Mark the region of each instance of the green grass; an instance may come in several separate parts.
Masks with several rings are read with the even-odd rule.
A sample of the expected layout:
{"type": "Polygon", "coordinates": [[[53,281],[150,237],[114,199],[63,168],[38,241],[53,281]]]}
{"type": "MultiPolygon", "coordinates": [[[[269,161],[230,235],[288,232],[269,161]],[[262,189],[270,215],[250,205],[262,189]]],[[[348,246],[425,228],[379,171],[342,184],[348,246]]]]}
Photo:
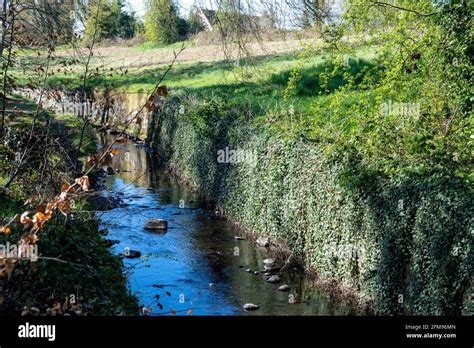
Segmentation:
{"type": "Polygon", "coordinates": [[[161,44],[154,42],[153,42],[148,41],[131,48],[132,50],[140,52],[141,51],[145,51],[159,49],[173,49],[180,48],[184,45],[186,47],[193,47],[194,45],[192,42],[188,41],[181,41],[171,44],[161,44]]]}
{"type": "MultiPolygon", "coordinates": [[[[54,115],[56,120],[64,124],[66,128],[75,130],[68,139],[69,145],[71,148],[75,149],[78,147],[80,140],[81,130],[83,126],[83,121],[80,117],[70,114],[62,114],[58,113],[54,115]]],[[[83,140],[79,157],[81,157],[92,154],[96,152],[96,139],[94,130],[92,125],[88,124],[85,129],[84,134],[83,140]]]]}
{"type": "MultiPolygon", "coordinates": [[[[327,114],[323,107],[330,107],[333,92],[348,84],[348,78],[354,78],[352,84],[356,86],[361,82],[361,72],[365,69],[374,71],[378,68],[374,63],[374,59],[377,55],[377,47],[359,47],[354,56],[349,59],[350,67],[345,75],[341,72],[332,77],[326,86],[321,75],[334,67],[326,55],[316,55],[302,61],[294,54],[290,53],[256,57],[250,60],[242,60],[237,64],[231,61],[178,63],[169,71],[163,83],[169,87],[172,93],[190,93],[204,99],[214,95],[223,96],[239,108],[248,108],[256,117],[272,114],[286,113],[291,107],[296,112],[300,123],[310,128],[321,127],[327,120],[327,114]],[[300,68],[299,72],[302,78],[297,81],[287,99],[285,97],[292,70],[297,64],[300,68]]],[[[107,90],[113,93],[147,93],[152,90],[169,65],[165,64],[148,67],[132,68],[110,71],[103,75],[88,79],[88,88],[100,91],[107,90]]],[[[81,72],[79,68],[77,72],[65,74],[60,72],[49,78],[48,85],[54,88],[78,89],[82,87],[81,72]]],[[[164,46],[148,42],[129,49],[131,53],[147,50],[159,50],[181,47],[182,43],[164,46]]],[[[344,101],[349,111],[352,103],[358,99],[357,91],[348,91],[344,101]]],[[[20,84],[26,83],[25,76],[20,74],[18,80],[20,84]]],[[[38,61],[44,58],[32,56],[33,61],[38,61]]],[[[285,129],[287,120],[279,127],[285,129]]]]}
{"type": "MultiPolygon", "coordinates": [[[[194,89],[209,88],[218,89],[238,85],[244,81],[261,88],[270,85],[275,89],[284,90],[288,79],[289,73],[296,63],[297,59],[294,54],[281,54],[277,55],[255,57],[251,61],[241,60],[238,65],[234,62],[224,61],[204,63],[203,62],[177,63],[169,73],[163,83],[171,87],[181,89],[194,89]]],[[[169,65],[163,64],[150,67],[132,68],[123,67],[123,70],[108,71],[102,76],[90,78],[88,83],[91,88],[100,89],[109,89],[126,92],[140,92],[152,89],[169,65]],[[123,73],[127,68],[127,74],[123,73]]],[[[317,95],[317,79],[322,67],[323,56],[315,56],[305,62],[302,66],[305,78],[302,82],[298,95],[312,96],[317,95]]],[[[72,73],[65,74],[54,69],[56,73],[47,82],[52,87],[65,87],[69,89],[76,89],[81,87],[83,69],[78,69],[72,73]]],[[[171,49],[181,47],[181,42],[165,46],[150,42],[130,48],[130,54],[141,51],[171,49]]],[[[360,48],[356,56],[370,61],[374,54],[374,49],[360,48]]],[[[28,78],[18,70],[15,75],[20,85],[26,84],[28,78]]],[[[39,63],[44,63],[44,58],[32,55],[29,62],[32,66],[39,63]]],[[[267,97],[275,97],[275,93],[270,93],[267,97]]],[[[57,61],[62,62],[66,58],[62,58],[57,61]]],[[[184,42],[187,46],[192,45],[188,42],[184,42]]],[[[104,72],[99,67],[101,75],[104,72]]]]}

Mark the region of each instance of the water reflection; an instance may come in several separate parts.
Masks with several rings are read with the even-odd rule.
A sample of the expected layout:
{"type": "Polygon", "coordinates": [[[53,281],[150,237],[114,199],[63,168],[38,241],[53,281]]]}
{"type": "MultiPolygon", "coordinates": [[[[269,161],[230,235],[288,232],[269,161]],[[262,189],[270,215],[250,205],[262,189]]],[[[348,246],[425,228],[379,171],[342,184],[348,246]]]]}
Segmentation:
{"type": "MultiPolygon", "coordinates": [[[[116,253],[123,253],[126,248],[142,251],[141,259],[124,259],[125,264],[131,267],[130,280],[131,289],[137,294],[142,305],[152,308],[152,315],[170,314],[187,315],[191,309],[193,315],[314,315],[353,314],[351,308],[332,299],[325,293],[312,287],[309,280],[296,271],[289,271],[281,275],[282,283],[278,284],[269,284],[264,280],[262,260],[268,257],[266,250],[257,248],[248,241],[234,239],[241,233],[223,219],[210,215],[197,195],[162,171],[142,147],[131,143],[117,146],[121,148],[121,154],[110,159],[105,165],[119,172],[106,178],[105,184],[109,190],[103,194],[112,194],[122,198],[126,206],[98,214],[103,226],[109,229],[108,238],[121,241],[113,247],[116,253]],[[144,224],[152,218],[160,218],[169,221],[168,233],[159,234],[144,230],[144,224]],[[253,312],[245,312],[242,307],[246,303],[258,304],[260,309],[253,312]],[[278,287],[283,283],[290,285],[290,292],[277,291],[278,287]],[[260,272],[259,274],[249,273],[247,269],[260,272]]],[[[102,137],[99,144],[105,144],[111,139],[102,137]]]]}

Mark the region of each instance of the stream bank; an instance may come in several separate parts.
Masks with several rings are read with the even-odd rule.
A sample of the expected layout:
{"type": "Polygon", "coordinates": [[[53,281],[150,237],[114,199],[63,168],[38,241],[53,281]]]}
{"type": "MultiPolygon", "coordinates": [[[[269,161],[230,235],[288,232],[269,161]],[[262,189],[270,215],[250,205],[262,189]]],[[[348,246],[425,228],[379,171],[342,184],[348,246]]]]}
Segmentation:
{"type": "MultiPolygon", "coordinates": [[[[104,239],[104,231],[99,228],[98,220],[93,217],[94,206],[85,199],[78,199],[74,210],[65,218],[59,211],[44,225],[44,229],[37,235],[39,239],[37,243],[39,259],[35,261],[26,260],[16,263],[12,273],[0,279],[0,314],[13,316],[26,315],[70,315],[74,316],[93,315],[133,315],[139,312],[136,297],[130,293],[121,257],[111,254],[108,243],[104,239]]],[[[37,126],[34,130],[35,142],[31,148],[32,152],[41,154],[24,165],[16,180],[12,184],[7,192],[0,192],[0,225],[27,210],[33,210],[57,195],[63,182],[74,182],[73,166],[76,153],[76,141],[79,137],[76,120],[57,116],[41,110],[37,126]],[[43,177],[41,169],[45,161],[51,165],[47,170],[48,175],[43,177]]],[[[23,225],[12,222],[10,234],[0,233],[0,242],[2,246],[15,244],[24,233],[23,225]]],[[[30,128],[12,127],[5,139],[6,143],[24,138],[30,128]]],[[[21,110],[36,109],[35,103],[19,98],[14,100],[15,106],[21,110]]],[[[91,128],[85,133],[85,142],[95,140],[91,128]]],[[[0,178],[4,178],[4,172],[0,172],[0,178]]],[[[1,156],[9,155],[2,152],[1,156]]]]}
{"type": "MultiPolygon", "coordinates": [[[[269,238],[272,243],[285,246],[302,265],[305,270],[316,275],[321,284],[340,293],[356,294],[360,307],[372,306],[378,314],[456,315],[473,313],[472,292],[472,217],[469,213],[473,204],[472,188],[460,178],[438,174],[389,176],[370,171],[359,158],[335,151],[328,153],[326,145],[284,136],[269,124],[256,120],[248,121],[247,109],[236,107],[223,96],[198,99],[191,94],[177,94],[169,97],[162,110],[146,114],[147,128],[141,128],[139,137],[134,129],[131,135],[147,141],[148,146],[155,151],[169,170],[179,176],[190,187],[216,202],[219,213],[254,235],[269,238]],[[219,163],[219,151],[251,151],[256,161],[219,163]]],[[[110,129],[123,125],[130,115],[117,115],[117,124],[101,124],[110,129]]]]}
{"type": "Polygon", "coordinates": [[[249,121],[247,108],[235,106],[225,95],[199,99],[189,94],[177,94],[168,99],[163,109],[154,113],[150,125],[148,143],[164,160],[167,166],[195,189],[216,201],[219,211],[246,229],[277,244],[284,244],[306,269],[316,274],[321,282],[358,295],[358,302],[363,306],[372,304],[377,314],[457,315],[473,313],[474,308],[470,297],[472,293],[472,217],[469,212],[473,204],[472,188],[460,178],[438,174],[385,175],[370,171],[359,158],[334,150],[329,152],[327,145],[295,137],[284,136],[262,117],[249,121]],[[229,157],[225,162],[219,161],[219,156],[222,151],[251,153],[250,160],[229,157]]]}
{"type": "MultiPolygon", "coordinates": [[[[290,267],[280,273],[284,261],[276,259],[266,247],[258,247],[238,229],[221,216],[213,214],[208,202],[200,195],[179,181],[177,177],[165,171],[154,156],[147,153],[143,145],[130,143],[119,146],[124,155],[116,157],[106,164],[114,169],[115,174],[106,176],[100,183],[106,187],[105,193],[106,197],[119,197],[123,206],[96,213],[103,228],[108,230],[107,238],[114,241],[112,248],[115,253],[124,255],[128,251],[140,251],[141,258],[125,258],[131,289],[139,299],[141,306],[147,308],[148,315],[309,315],[343,315],[358,314],[359,310],[351,303],[315,287],[311,278],[300,268],[290,267]],[[144,227],[149,220],[158,218],[168,221],[168,230],[161,232],[147,231],[144,227]],[[244,306],[251,304],[258,306],[256,310],[245,310],[244,306]]],[[[101,148],[112,141],[112,136],[102,135],[100,140],[101,148]]]]}

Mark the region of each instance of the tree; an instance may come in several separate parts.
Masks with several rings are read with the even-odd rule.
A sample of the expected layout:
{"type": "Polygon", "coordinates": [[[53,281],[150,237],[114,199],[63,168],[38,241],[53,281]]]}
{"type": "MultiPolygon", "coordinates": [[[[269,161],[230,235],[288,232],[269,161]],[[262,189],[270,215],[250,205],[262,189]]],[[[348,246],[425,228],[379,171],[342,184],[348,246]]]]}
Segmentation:
{"type": "Polygon", "coordinates": [[[123,11],[124,1],[122,0],[92,0],[89,4],[84,36],[86,41],[94,40],[99,41],[104,39],[123,38],[130,38],[134,36],[137,25],[137,20],[133,14],[129,14],[123,11]]]}
{"type": "Polygon", "coordinates": [[[473,179],[472,168],[472,154],[469,146],[472,142],[470,127],[472,120],[472,16],[474,9],[472,1],[459,0],[443,1],[422,0],[415,2],[400,0],[393,1],[357,0],[346,0],[340,23],[333,23],[324,32],[325,48],[334,55],[331,59],[340,65],[338,69],[330,68],[334,73],[339,69],[349,69],[350,65],[344,58],[355,53],[353,44],[348,44],[346,37],[363,41],[369,48],[377,47],[377,65],[358,88],[365,92],[358,94],[356,103],[349,101],[347,90],[354,86],[348,86],[335,93],[334,102],[330,107],[333,114],[342,115],[348,110],[346,102],[352,103],[348,117],[359,125],[352,125],[351,133],[341,135],[339,141],[352,151],[371,159],[372,169],[385,173],[442,173],[453,176],[473,179]],[[399,106],[409,105],[412,109],[392,109],[390,102],[397,102],[399,106]],[[372,128],[365,125],[374,124],[372,128]]]}
{"type": "Polygon", "coordinates": [[[189,25],[187,21],[183,18],[179,17],[178,22],[178,35],[180,40],[184,40],[187,39],[189,32],[189,25]]]}
{"type": "Polygon", "coordinates": [[[317,27],[321,28],[325,21],[329,16],[329,6],[327,0],[305,0],[301,1],[295,1],[294,7],[299,16],[300,22],[296,24],[300,27],[305,28],[317,27]]]}
{"type": "Polygon", "coordinates": [[[206,26],[203,23],[203,21],[198,12],[200,10],[196,7],[194,7],[191,11],[188,17],[187,22],[188,28],[188,32],[190,35],[194,35],[206,30],[206,26]]]}
{"type": "Polygon", "coordinates": [[[180,39],[180,20],[178,16],[177,9],[172,0],[147,0],[146,4],[145,25],[145,35],[148,40],[164,44],[174,43],[180,39]]]}
{"type": "Polygon", "coordinates": [[[59,42],[66,43],[71,40],[74,34],[73,26],[74,20],[75,4],[69,1],[59,2],[53,0],[37,1],[30,0],[21,2],[16,6],[18,13],[16,20],[17,24],[21,24],[22,29],[17,29],[15,34],[26,42],[33,41],[38,44],[48,41],[52,35],[57,38],[59,42]]]}

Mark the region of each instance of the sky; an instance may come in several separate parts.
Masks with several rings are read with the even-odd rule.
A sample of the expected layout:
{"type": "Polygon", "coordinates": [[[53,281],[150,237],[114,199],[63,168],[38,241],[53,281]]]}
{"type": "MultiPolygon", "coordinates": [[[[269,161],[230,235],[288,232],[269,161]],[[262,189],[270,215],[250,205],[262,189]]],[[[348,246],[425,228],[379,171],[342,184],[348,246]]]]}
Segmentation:
{"type": "MultiPolygon", "coordinates": [[[[217,8],[216,4],[216,0],[174,0],[178,2],[179,6],[180,15],[183,17],[187,17],[188,14],[193,5],[196,5],[203,8],[213,9],[217,8]]],[[[143,18],[145,11],[145,0],[125,0],[128,2],[128,6],[129,11],[134,11],[139,17],[143,18]]],[[[340,13],[341,5],[343,0],[332,0],[333,10],[340,13]]],[[[253,6],[257,6],[253,9],[258,11],[259,5],[262,0],[258,1],[250,2],[253,6]]],[[[282,8],[281,11],[284,11],[285,2],[281,1],[282,8]]],[[[258,15],[256,12],[255,15],[258,15]]]]}
{"type": "MultiPolygon", "coordinates": [[[[199,0],[178,0],[181,13],[185,17],[189,11],[189,10],[195,2],[198,3],[203,3],[208,6],[203,6],[208,8],[212,7],[210,5],[211,1],[207,0],[199,0]]],[[[144,15],[145,11],[145,0],[128,0],[130,7],[137,15],[141,17],[144,15]]]]}

